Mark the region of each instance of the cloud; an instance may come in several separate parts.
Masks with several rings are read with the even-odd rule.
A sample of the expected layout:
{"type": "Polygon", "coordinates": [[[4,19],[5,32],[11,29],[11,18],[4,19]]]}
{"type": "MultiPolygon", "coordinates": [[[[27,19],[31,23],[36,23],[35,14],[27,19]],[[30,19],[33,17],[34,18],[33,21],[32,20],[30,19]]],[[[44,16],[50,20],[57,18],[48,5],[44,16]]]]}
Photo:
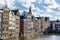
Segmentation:
{"type": "Polygon", "coordinates": [[[34,16],[38,16],[38,15],[42,16],[46,16],[51,18],[55,18],[53,19],[58,18],[58,19],[60,18],[56,15],[60,15],[60,4],[59,4],[54,0],[0,0],[0,5],[9,5],[7,6],[11,9],[18,9],[16,8],[21,9],[19,11],[22,15],[22,13],[24,10],[28,11],[30,5],[32,8],[32,13],[34,16]],[[39,5],[40,6],[35,5],[35,3],[39,5]],[[56,13],[55,16],[52,15],[55,13],[56,13]],[[51,12],[55,12],[53,14],[51,12]],[[41,5],[41,9],[40,7],[41,5]],[[44,10],[43,8],[44,6],[44,10]],[[33,5],[33,3],[34,3],[34,4],[33,5]],[[37,7],[36,8],[36,6],[37,6],[37,7]],[[43,9],[43,10],[42,11],[42,9],[43,9]]]}
{"type": "Polygon", "coordinates": [[[22,5],[28,8],[29,8],[29,7],[33,1],[34,2],[36,1],[34,0],[17,0],[22,3],[22,5]]]}
{"type": "Polygon", "coordinates": [[[15,5],[14,1],[15,3],[15,0],[5,0],[6,5],[11,9],[17,8],[14,6],[15,5]]]}
{"type": "Polygon", "coordinates": [[[56,16],[52,19],[54,20],[58,20],[56,19],[60,20],[60,17],[56,16]]]}
{"type": "Polygon", "coordinates": [[[53,0],[44,0],[44,4],[51,4],[51,1],[53,0]]]}
{"type": "Polygon", "coordinates": [[[50,14],[42,14],[39,16],[46,17],[54,17],[50,14]]]}
{"type": "Polygon", "coordinates": [[[0,6],[2,3],[2,5],[6,3],[2,0],[0,0],[0,6]]]}
{"type": "Polygon", "coordinates": [[[32,10],[36,9],[35,8],[35,7],[32,3],[31,6],[32,10]]]}
{"type": "Polygon", "coordinates": [[[37,12],[32,12],[35,17],[50,17],[50,18],[54,16],[50,14],[45,14],[47,13],[43,14],[39,13],[41,12],[35,11],[37,12]]]}
{"type": "Polygon", "coordinates": [[[51,3],[51,5],[47,7],[50,8],[55,8],[60,7],[60,5],[58,3],[57,4],[55,0],[52,0],[51,3]]]}

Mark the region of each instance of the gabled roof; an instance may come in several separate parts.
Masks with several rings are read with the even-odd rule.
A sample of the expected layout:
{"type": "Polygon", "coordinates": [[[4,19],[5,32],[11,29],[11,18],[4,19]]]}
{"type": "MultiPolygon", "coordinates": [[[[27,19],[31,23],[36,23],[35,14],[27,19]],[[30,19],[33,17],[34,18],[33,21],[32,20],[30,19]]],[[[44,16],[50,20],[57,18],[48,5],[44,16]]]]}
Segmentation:
{"type": "Polygon", "coordinates": [[[21,15],[20,14],[20,19],[25,19],[25,17],[21,15]]]}
{"type": "Polygon", "coordinates": [[[18,10],[19,9],[15,10],[11,10],[13,13],[14,11],[15,16],[17,14],[18,10]]]}
{"type": "Polygon", "coordinates": [[[15,13],[13,14],[19,16],[20,16],[19,11],[17,8],[16,10],[10,10],[15,13]]]}

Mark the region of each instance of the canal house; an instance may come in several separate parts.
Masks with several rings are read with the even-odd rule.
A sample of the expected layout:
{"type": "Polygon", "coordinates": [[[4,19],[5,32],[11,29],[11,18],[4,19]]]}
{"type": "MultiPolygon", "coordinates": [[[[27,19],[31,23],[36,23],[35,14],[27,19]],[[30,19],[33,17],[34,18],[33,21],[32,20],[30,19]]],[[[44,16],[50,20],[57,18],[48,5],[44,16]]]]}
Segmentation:
{"type": "Polygon", "coordinates": [[[52,27],[53,31],[59,32],[60,30],[60,22],[57,18],[57,21],[55,21],[52,23],[52,27]]]}

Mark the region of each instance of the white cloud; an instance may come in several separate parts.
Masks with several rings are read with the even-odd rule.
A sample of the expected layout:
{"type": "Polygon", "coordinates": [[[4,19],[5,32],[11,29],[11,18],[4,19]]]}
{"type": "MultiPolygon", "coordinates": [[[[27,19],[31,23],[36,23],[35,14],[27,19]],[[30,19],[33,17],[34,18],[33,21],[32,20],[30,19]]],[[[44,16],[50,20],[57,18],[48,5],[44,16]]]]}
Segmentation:
{"type": "Polygon", "coordinates": [[[43,17],[51,17],[49,18],[54,17],[50,14],[48,14],[44,13],[46,14],[41,14],[41,13],[37,11],[38,12],[32,12],[35,17],[40,17],[38,16],[43,17]]]}
{"type": "Polygon", "coordinates": [[[40,12],[36,11],[31,13],[36,17],[39,17],[40,16],[40,12]]]}
{"type": "Polygon", "coordinates": [[[55,0],[52,0],[51,3],[51,5],[46,7],[50,8],[55,8],[60,7],[60,5],[55,2],[55,0]]]}
{"type": "Polygon", "coordinates": [[[54,20],[58,20],[56,19],[60,20],[60,17],[56,16],[52,19],[54,20]]]}
{"type": "Polygon", "coordinates": [[[36,11],[34,12],[39,12],[40,14],[40,10],[37,6],[36,8],[32,9],[36,11]]]}
{"type": "Polygon", "coordinates": [[[52,10],[51,9],[47,9],[47,12],[51,12],[52,10]]]}
{"type": "Polygon", "coordinates": [[[40,16],[45,17],[54,17],[50,14],[40,14],[40,16]]]}
{"type": "Polygon", "coordinates": [[[32,3],[31,6],[32,10],[36,9],[35,8],[35,7],[32,3]]]}
{"type": "Polygon", "coordinates": [[[40,9],[38,8],[35,9],[39,12],[40,12],[40,9]]]}
{"type": "Polygon", "coordinates": [[[53,6],[52,4],[53,8],[55,8],[60,7],[60,5],[55,2],[55,0],[52,0],[52,2],[53,6]]]}
{"type": "Polygon", "coordinates": [[[23,12],[22,10],[19,10],[20,14],[21,16],[23,12]]]}
{"type": "Polygon", "coordinates": [[[22,5],[28,8],[29,8],[29,7],[31,4],[31,2],[36,2],[36,0],[17,0],[19,1],[23,4],[22,5]]]}
{"type": "Polygon", "coordinates": [[[36,2],[36,0],[19,0],[17,1],[26,2],[36,2]]]}
{"type": "Polygon", "coordinates": [[[16,0],[5,0],[6,3],[9,8],[13,8],[14,6],[12,5],[15,5],[14,1],[16,0]]]}
{"type": "Polygon", "coordinates": [[[48,3],[52,5],[46,6],[44,6],[46,9],[48,13],[53,12],[59,12],[57,11],[52,10],[58,8],[58,11],[60,6],[60,5],[55,2],[55,0],[45,0],[45,3],[48,4],[48,3]]]}
{"type": "MultiPolygon", "coordinates": [[[[56,3],[55,0],[44,0],[44,2],[42,0],[17,0],[18,2],[20,2],[24,7],[29,8],[30,4],[32,8],[32,12],[36,16],[40,15],[40,16],[47,16],[47,17],[52,17],[52,15],[51,14],[46,14],[51,12],[55,12],[54,10],[52,10],[54,8],[55,9],[55,8],[58,8],[59,11],[56,11],[57,14],[58,16],[60,14],[60,8],[59,9],[60,5],[56,3]],[[34,4],[32,4],[32,2],[37,2],[38,4],[44,5],[45,8],[46,10],[46,12],[44,12],[44,11],[39,9],[39,7],[35,7],[35,5],[34,4]],[[51,5],[45,6],[45,4],[51,4],[51,5]],[[40,12],[43,12],[43,14],[40,13],[40,12]],[[33,10],[35,10],[35,12],[33,12],[33,10]]],[[[16,0],[0,0],[0,4],[4,5],[4,4],[7,4],[10,9],[16,9],[17,8],[17,6],[15,6],[16,4],[15,4],[16,0]]],[[[19,10],[21,14],[24,10],[19,10]]],[[[54,17],[54,20],[55,18],[60,18],[57,16],[54,17]]],[[[28,9],[25,10],[28,11],[28,9]]],[[[17,4],[18,5],[18,4],[17,4]]]]}
{"type": "Polygon", "coordinates": [[[52,9],[46,8],[46,12],[44,13],[49,13],[53,11],[52,9]]]}
{"type": "Polygon", "coordinates": [[[44,3],[51,4],[51,0],[44,0],[44,3]]]}
{"type": "Polygon", "coordinates": [[[32,11],[35,10],[36,12],[40,12],[41,10],[37,7],[35,7],[32,3],[31,5],[32,11]]]}
{"type": "Polygon", "coordinates": [[[57,14],[55,15],[60,15],[60,11],[59,11],[55,13],[57,14]]]}
{"type": "Polygon", "coordinates": [[[16,0],[0,0],[0,5],[6,5],[10,8],[12,9],[16,7],[12,6],[15,5],[14,1],[16,0]]]}
{"type": "Polygon", "coordinates": [[[4,0],[0,0],[0,4],[3,4],[1,5],[5,4],[4,0]]]}

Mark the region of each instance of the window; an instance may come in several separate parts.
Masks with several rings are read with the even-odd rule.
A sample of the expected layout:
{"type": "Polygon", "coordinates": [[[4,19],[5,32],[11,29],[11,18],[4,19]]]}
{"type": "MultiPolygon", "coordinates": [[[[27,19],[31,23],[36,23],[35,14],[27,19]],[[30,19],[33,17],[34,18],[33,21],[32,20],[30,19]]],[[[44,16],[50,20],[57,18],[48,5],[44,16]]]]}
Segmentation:
{"type": "Polygon", "coordinates": [[[8,27],[7,26],[6,31],[8,31],[8,27]]]}
{"type": "Polygon", "coordinates": [[[31,31],[31,28],[27,28],[27,31],[31,31]]]}
{"type": "Polygon", "coordinates": [[[1,30],[4,31],[4,28],[1,30]]]}
{"type": "Polygon", "coordinates": [[[41,26],[41,30],[43,27],[44,26],[41,26]]]}
{"type": "Polygon", "coordinates": [[[8,23],[9,22],[4,21],[6,22],[4,22],[2,23],[7,25],[8,23]]]}
{"type": "Polygon", "coordinates": [[[1,29],[0,27],[0,31],[1,33],[1,29]]]}
{"type": "Polygon", "coordinates": [[[6,34],[4,34],[4,37],[6,37],[6,34]]]}
{"type": "Polygon", "coordinates": [[[1,23],[0,21],[0,25],[1,27],[1,23]]]}
{"type": "Polygon", "coordinates": [[[31,16],[26,16],[29,18],[31,18],[31,16]]]}
{"type": "Polygon", "coordinates": [[[11,32],[11,29],[9,29],[9,32],[11,32]]]}
{"type": "Polygon", "coordinates": [[[12,36],[12,33],[10,33],[10,36],[12,36]]]}
{"type": "Polygon", "coordinates": [[[0,33],[0,37],[1,39],[1,35],[0,33]]]}
{"type": "Polygon", "coordinates": [[[29,27],[31,27],[31,25],[29,24],[26,25],[29,27]]]}
{"type": "Polygon", "coordinates": [[[1,17],[0,20],[1,22],[1,17]]]}
{"type": "Polygon", "coordinates": [[[1,18],[1,13],[0,16],[1,18]]]}

